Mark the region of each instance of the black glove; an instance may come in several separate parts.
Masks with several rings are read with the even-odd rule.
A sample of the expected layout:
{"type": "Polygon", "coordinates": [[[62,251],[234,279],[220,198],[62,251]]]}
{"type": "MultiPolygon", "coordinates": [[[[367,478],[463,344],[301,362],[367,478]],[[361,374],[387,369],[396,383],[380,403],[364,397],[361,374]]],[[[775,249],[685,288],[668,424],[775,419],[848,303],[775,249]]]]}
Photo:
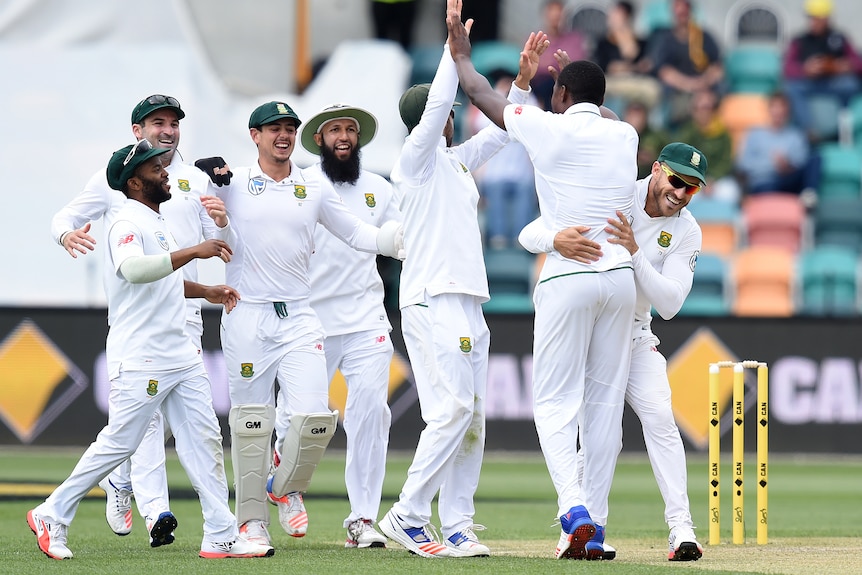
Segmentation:
{"type": "Polygon", "coordinates": [[[197,160],[194,164],[195,166],[206,173],[210,178],[212,183],[220,187],[229,184],[230,180],[233,175],[230,170],[223,174],[216,174],[215,171],[218,168],[224,168],[228,166],[222,157],[211,157],[197,160]]]}

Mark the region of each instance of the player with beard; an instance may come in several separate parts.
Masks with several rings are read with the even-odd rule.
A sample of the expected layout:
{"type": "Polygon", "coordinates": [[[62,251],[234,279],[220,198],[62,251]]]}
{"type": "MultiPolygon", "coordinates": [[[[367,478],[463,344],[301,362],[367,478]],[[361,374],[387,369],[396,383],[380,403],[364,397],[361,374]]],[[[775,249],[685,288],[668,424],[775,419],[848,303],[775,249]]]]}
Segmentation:
{"type": "MultiPolygon", "coordinates": [[[[310,260],[311,305],[320,318],[326,334],[324,345],[329,381],[339,369],[345,379],[348,391],[343,422],[347,440],[345,479],[351,509],[343,524],[347,531],[346,548],[385,547],[386,538],[374,529],[380,505],[391,417],[387,401],[390,363],[393,355],[393,347],[389,336],[391,329],[384,306],[384,286],[378,271],[375,255],[354,250],[321,226],[317,226],[314,233],[315,250],[310,260]]],[[[301,135],[301,143],[306,150],[320,156],[320,161],[308,169],[329,180],[350,210],[365,222],[378,226],[389,220],[402,221],[390,185],[382,176],[361,169],[361,149],[374,138],[378,126],[375,117],[365,110],[342,104],[329,106],[306,122],[301,135]]]]}

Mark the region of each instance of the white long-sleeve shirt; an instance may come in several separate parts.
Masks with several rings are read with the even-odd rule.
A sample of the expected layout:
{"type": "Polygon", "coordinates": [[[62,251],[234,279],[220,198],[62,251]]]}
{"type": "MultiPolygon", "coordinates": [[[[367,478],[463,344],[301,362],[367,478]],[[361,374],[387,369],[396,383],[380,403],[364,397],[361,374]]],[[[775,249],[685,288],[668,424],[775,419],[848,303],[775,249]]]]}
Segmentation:
{"type": "MultiPolygon", "coordinates": [[[[697,257],[701,248],[702,236],[701,229],[686,207],[671,217],[652,217],[644,211],[651,176],[636,182],[632,229],[639,248],[632,257],[636,280],[637,298],[633,337],[651,334],[652,306],[665,319],[672,319],[681,308],[691,288],[697,257]]],[[[524,228],[518,240],[525,249],[534,253],[553,252],[553,239],[559,229],[550,230],[540,217],[524,228]]],[[[610,211],[605,217],[616,217],[610,211]]]]}
{"type": "MultiPolygon", "coordinates": [[[[479,167],[510,140],[508,134],[494,125],[489,126],[458,146],[447,147],[442,134],[453,105],[458,85],[457,72],[447,45],[443,51],[442,58],[430,88],[424,112],[419,123],[407,138],[390,176],[404,217],[404,245],[407,257],[402,266],[400,292],[400,307],[423,303],[426,294],[433,296],[445,293],[457,293],[475,296],[485,303],[489,296],[478,218],[479,193],[471,171],[479,167]]],[[[509,101],[525,102],[529,94],[513,86],[509,101]]]]}
{"type": "Polygon", "coordinates": [[[313,235],[318,222],[338,238],[353,248],[370,253],[377,253],[377,227],[364,222],[348,209],[329,181],[313,170],[302,170],[291,162],[290,176],[278,182],[265,174],[257,163],[251,167],[232,168],[233,176],[229,185],[221,187],[211,186],[211,190],[225,201],[234,237],[228,240],[234,251],[231,261],[226,264],[226,283],[236,289],[244,302],[255,303],[307,301],[310,295],[309,262],[313,249],[313,235]]]}
{"type": "MultiPolygon", "coordinates": [[[[314,251],[311,257],[309,270],[311,286],[310,301],[312,307],[319,317],[327,337],[383,328],[392,330],[384,306],[384,285],[377,268],[377,255],[355,250],[337,238],[323,226],[317,226],[314,231],[314,251]]],[[[391,185],[382,176],[362,170],[356,184],[332,183],[335,189],[351,212],[367,223],[378,227],[388,220],[401,221],[402,217],[397,207],[391,185]]],[[[321,178],[326,178],[319,162],[306,169],[321,178]]]]}
{"type": "MultiPolygon", "coordinates": [[[[175,152],[169,165],[164,167],[169,175],[171,198],[160,205],[161,214],[170,222],[170,230],[178,246],[184,248],[196,245],[204,239],[225,239],[229,233],[229,226],[220,230],[207,213],[200,200],[200,196],[206,193],[210,182],[208,176],[196,167],[183,163],[179,154],[175,152]]],[[[122,192],[111,188],[107,181],[106,170],[100,170],[93,175],[80,193],[52,217],[51,231],[54,241],[58,242],[64,232],[76,230],[91,221],[103,218],[105,232],[110,229],[118,212],[125,203],[126,197],[122,192]]],[[[201,325],[201,299],[189,298],[186,302],[186,320],[201,325]]],[[[197,262],[191,262],[181,268],[184,279],[196,282],[198,277],[197,262]]],[[[106,245],[103,254],[106,263],[103,275],[103,283],[106,293],[108,277],[114,273],[108,263],[109,253],[106,245]]],[[[112,319],[109,308],[109,326],[112,319]]]]}

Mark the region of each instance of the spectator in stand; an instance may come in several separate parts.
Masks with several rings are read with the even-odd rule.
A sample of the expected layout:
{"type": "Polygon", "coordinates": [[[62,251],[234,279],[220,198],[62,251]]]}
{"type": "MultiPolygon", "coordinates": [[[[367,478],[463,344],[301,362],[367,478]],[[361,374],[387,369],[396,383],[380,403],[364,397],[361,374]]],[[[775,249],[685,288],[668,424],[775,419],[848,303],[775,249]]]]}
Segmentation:
{"type": "MultiPolygon", "coordinates": [[[[484,201],[485,219],[485,234],[488,246],[492,249],[500,249],[516,246],[515,241],[521,229],[536,217],[538,210],[538,203],[535,189],[532,163],[523,145],[517,142],[509,142],[477,171],[476,177],[480,193],[484,201]]],[[[489,77],[496,90],[503,95],[507,94],[515,76],[506,70],[500,69],[490,72],[489,77]]],[[[470,103],[468,110],[468,118],[470,135],[474,135],[490,124],[490,120],[470,103]]],[[[527,103],[538,106],[537,100],[530,94],[527,103]]]]}
{"type": "Polygon", "coordinates": [[[546,0],[543,9],[543,25],[542,29],[547,35],[551,45],[540,57],[538,70],[532,83],[533,92],[545,110],[551,110],[550,103],[555,81],[550,70],[557,70],[557,65],[553,55],[559,50],[565,51],[568,55],[570,61],[586,59],[588,55],[586,39],[579,32],[570,29],[565,20],[565,2],[561,0],[546,0]]]}
{"type": "Polygon", "coordinates": [[[701,150],[709,159],[710,174],[707,178],[703,193],[718,199],[736,203],[740,202],[741,190],[734,173],[732,143],[731,137],[719,113],[720,97],[709,88],[694,93],[689,111],[690,120],[682,125],[674,136],[674,140],[685,142],[701,150]]]}
{"type": "Polygon", "coordinates": [[[832,10],[832,0],[805,0],[805,11],[808,18],[808,29],[791,40],[784,55],[783,70],[785,89],[791,105],[794,123],[811,135],[812,119],[807,98],[814,94],[834,94],[845,107],[851,98],[862,88],[859,77],[862,72],[862,60],[847,37],[842,33],[832,28],[830,21],[832,10]]]}
{"type": "Polygon", "coordinates": [[[371,0],[371,12],[375,33],[377,39],[397,41],[403,47],[405,51],[409,51],[413,42],[413,30],[416,17],[418,0],[371,0]]]}
{"type": "MultiPolygon", "coordinates": [[[[719,45],[711,34],[696,23],[691,17],[692,5],[691,0],[672,0],[672,9],[674,22],[671,28],[657,30],[649,40],[649,56],[652,61],[655,73],[663,86],[664,96],[663,100],[666,123],[671,128],[677,128],[688,114],[692,97],[696,92],[709,89],[719,92],[724,76],[724,70],[719,45]]],[[[711,159],[710,153],[705,151],[711,159]]]]}
{"type": "MultiPolygon", "coordinates": [[[[658,101],[661,93],[661,86],[657,80],[651,76],[652,64],[646,52],[646,40],[636,34],[633,27],[634,5],[627,0],[620,0],[607,13],[607,34],[598,40],[592,58],[603,70],[606,76],[606,89],[605,106],[621,114],[628,102],[636,98],[645,104],[651,110],[658,101]]],[[[655,154],[651,154],[651,159],[656,158],[655,154]]]]}
{"type": "Polygon", "coordinates": [[[638,173],[638,179],[643,179],[651,173],[655,159],[664,146],[671,142],[670,137],[664,130],[651,126],[649,120],[649,111],[646,105],[637,98],[629,101],[624,111],[622,119],[634,127],[638,134],[639,140],[637,155],[638,173]]]}
{"type": "Polygon", "coordinates": [[[768,125],[753,127],[746,134],[736,159],[736,170],[744,179],[744,186],[747,193],[752,194],[774,191],[786,192],[800,194],[806,205],[811,205],[815,199],[820,177],[820,166],[819,155],[810,149],[805,132],[790,123],[790,102],[785,94],[777,92],[770,95],[768,108],[770,121],[768,125]]]}

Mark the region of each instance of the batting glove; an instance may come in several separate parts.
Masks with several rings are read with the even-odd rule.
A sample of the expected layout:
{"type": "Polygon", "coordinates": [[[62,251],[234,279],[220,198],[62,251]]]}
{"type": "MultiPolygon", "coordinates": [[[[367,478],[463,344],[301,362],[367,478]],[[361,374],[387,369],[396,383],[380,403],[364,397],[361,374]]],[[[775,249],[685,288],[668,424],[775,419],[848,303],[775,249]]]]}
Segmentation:
{"type": "Polygon", "coordinates": [[[224,185],[228,185],[233,174],[229,169],[226,173],[215,174],[215,170],[228,167],[225,161],[222,157],[211,157],[197,160],[194,164],[195,166],[206,173],[210,178],[212,183],[220,187],[224,185]]]}

